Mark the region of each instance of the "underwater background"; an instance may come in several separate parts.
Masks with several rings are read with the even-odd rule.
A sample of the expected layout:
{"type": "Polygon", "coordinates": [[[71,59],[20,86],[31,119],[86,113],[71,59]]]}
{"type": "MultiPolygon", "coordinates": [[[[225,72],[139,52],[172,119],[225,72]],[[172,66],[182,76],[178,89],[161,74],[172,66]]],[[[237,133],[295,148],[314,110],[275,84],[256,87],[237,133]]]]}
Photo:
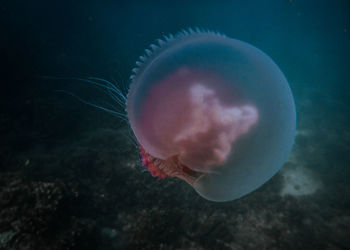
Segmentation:
{"type": "Polygon", "coordinates": [[[327,1],[278,0],[260,1],[21,1],[0,1],[0,51],[1,55],[0,128],[0,249],[252,249],[350,249],[350,1],[327,1]],[[284,72],[295,98],[297,113],[297,135],[293,150],[283,169],[262,187],[242,198],[231,202],[217,203],[202,199],[188,184],[176,179],[156,179],[141,166],[138,152],[133,143],[126,123],[111,114],[89,106],[73,97],[56,90],[68,91],[90,102],[104,105],[105,94],[99,92],[91,85],[68,78],[94,76],[118,83],[127,89],[132,67],[148,46],[163,35],[172,34],[189,27],[199,27],[220,32],[253,45],[268,54],[284,72]]]}

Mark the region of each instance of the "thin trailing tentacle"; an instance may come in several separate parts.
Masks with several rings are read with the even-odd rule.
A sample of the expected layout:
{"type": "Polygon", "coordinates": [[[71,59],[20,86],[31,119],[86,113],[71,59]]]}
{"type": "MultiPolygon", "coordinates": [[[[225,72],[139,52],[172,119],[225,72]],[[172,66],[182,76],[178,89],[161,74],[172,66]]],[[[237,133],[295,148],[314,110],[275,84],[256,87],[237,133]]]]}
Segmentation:
{"type": "Polygon", "coordinates": [[[104,79],[95,77],[82,78],[76,77],[52,77],[44,76],[43,78],[49,79],[60,80],[75,80],[84,82],[92,84],[106,90],[109,94],[111,94],[112,99],[116,101],[120,106],[125,107],[126,96],[112,83],[104,79]]]}
{"type": "MultiPolygon", "coordinates": [[[[101,78],[95,77],[82,78],[78,77],[61,77],[43,76],[42,78],[48,79],[61,80],[72,80],[81,81],[98,87],[107,92],[113,101],[117,103],[117,105],[125,110],[126,98],[125,94],[114,84],[107,80],[101,78]]],[[[112,108],[108,108],[104,106],[98,105],[87,101],[75,94],[71,92],[63,90],[56,90],[56,92],[61,92],[69,95],[77,99],[81,102],[88,105],[105,111],[117,116],[123,120],[123,121],[128,122],[127,115],[121,112],[116,111],[112,108]]]]}
{"type": "Polygon", "coordinates": [[[124,114],[123,113],[112,110],[87,101],[72,93],[64,90],[54,90],[57,92],[61,92],[70,95],[75,98],[81,102],[85,104],[102,110],[110,113],[117,116],[118,117],[125,121],[127,121],[127,116],[124,114]]]}
{"type": "Polygon", "coordinates": [[[134,147],[138,149],[139,146],[134,134],[132,133],[130,129],[128,129],[128,134],[126,135],[130,140],[133,144],[134,147]]]}
{"type": "Polygon", "coordinates": [[[126,98],[126,97],[123,92],[119,89],[112,83],[104,79],[94,77],[90,77],[87,79],[91,79],[96,81],[100,81],[106,84],[107,84],[108,87],[105,86],[107,90],[109,90],[114,93],[120,98],[124,101],[125,104],[126,98]]]}
{"type": "Polygon", "coordinates": [[[84,82],[89,83],[90,83],[99,87],[106,89],[111,88],[110,86],[105,86],[107,85],[91,80],[93,79],[87,78],[71,77],[56,77],[46,76],[41,77],[46,79],[63,80],[75,80],[84,82]]]}

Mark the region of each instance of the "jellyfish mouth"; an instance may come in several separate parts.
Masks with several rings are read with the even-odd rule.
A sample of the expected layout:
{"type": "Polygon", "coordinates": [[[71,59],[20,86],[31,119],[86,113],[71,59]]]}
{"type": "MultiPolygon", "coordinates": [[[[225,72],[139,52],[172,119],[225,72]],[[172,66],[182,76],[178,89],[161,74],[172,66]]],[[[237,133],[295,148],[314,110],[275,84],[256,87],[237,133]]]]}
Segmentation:
{"type": "Polygon", "coordinates": [[[141,164],[146,167],[146,169],[150,172],[152,176],[157,177],[163,179],[167,177],[173,177],[178,178],[188,183],[192,187],[196,180],[200,178],[204,175],[206,175],[206,173],[199,172],[194,170],[183,164],[179,160],[178,154],[165,159],[160,159],[153,156],[146,152],[143,147],[139,144],[141,159],[141,164]]]}

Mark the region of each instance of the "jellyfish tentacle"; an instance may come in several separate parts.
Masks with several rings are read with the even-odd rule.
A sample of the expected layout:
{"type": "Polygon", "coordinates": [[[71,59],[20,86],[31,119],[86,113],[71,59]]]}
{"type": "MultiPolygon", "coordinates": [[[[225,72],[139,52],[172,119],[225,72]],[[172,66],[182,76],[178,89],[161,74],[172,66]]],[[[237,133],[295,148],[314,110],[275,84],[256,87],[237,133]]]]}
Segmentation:
{"type": "Polygon", "coordinates": [[[57,92],[61,92],[69,95],[75,98],[79,101],[85,104],[102,110],[117,116],[119,118],[123,120],[124,121],[128,121],[127,116],[124,114],[120,112],[115,111],[105,107],[89,102],[72,93],[68,91],[62,90],[54,90],[57,92]]]}
{"type": "MultiPolygon", "coordinates": [[[[70,80],[81,81],[95,86],[100,88],[107,93],[116,104],[121,108],[125,109],[126,103],[126,95],[116,85],[109,81],[101,78],[95,77],[79,78],[81,77],[61,77],[45,76],[40,77],[45,79],[62,80],[70,80]]],[[[56,90],[54,91],[67,94],[73,97],[79,101],[87,105],[94,107],[112,114],[117,116],[117,117],[122,119],[123,121],[128,123],[128,119],[127,114],[113,110],[113,106],[111,103],[109,109],[107,104],[101,105],[96,104],[88,101],[69,91],[63,90],[56,90]]]]}

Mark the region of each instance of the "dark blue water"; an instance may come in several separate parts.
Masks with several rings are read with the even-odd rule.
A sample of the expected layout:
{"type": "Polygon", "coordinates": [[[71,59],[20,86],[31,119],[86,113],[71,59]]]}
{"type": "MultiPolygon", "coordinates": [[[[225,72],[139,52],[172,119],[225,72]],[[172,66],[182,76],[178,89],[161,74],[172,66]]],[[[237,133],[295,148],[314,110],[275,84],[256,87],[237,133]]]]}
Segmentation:
{"type": "Polygon", "coordinates": [[[350,249],[350,86],[350,6],[348,1],[330,1],[273,0],[269,1],[142,1],[60,1],[1,1],[0,6],[1,97],[0,106],[0,249],[326,249],[350,249]],[[171,179],[161,180],[154,178],[140,166],[138,153],[134,146],[127,126],[117,117],[84,104],[69,95],[54,91],[60,89],[70,91],[95,103],[103,104],[104,95],[89,85],[70,80],[50,80],[41,76],[65,77],[70,76],[86,77],[95,76],[114,81],[127,87],[132,68],[144,49],[163,35],[177,32],[186,27],[198,27],[221,32],[230,37],[248,42],[265,52],[279,65],[289,82],[295,98],[298,117],[296,142],[289,160],[278,174],[260,189],[239,200],[226,203],[212,203],[201,198],[183,182],[171,179]]]}

